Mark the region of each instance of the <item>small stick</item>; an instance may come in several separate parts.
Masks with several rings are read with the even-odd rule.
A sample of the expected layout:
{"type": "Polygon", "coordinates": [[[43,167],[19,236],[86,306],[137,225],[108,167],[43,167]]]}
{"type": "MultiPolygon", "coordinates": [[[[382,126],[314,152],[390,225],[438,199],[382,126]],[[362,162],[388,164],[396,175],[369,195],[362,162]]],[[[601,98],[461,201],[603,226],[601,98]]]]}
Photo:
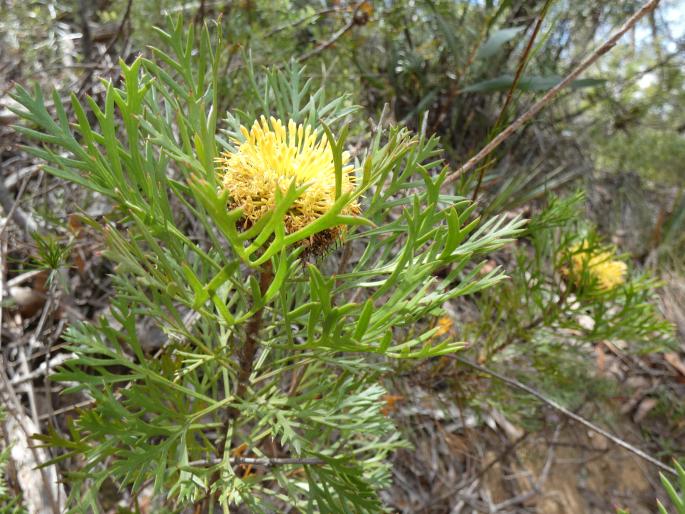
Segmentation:
{"type": "Polygon", "coordinates": [[[120,22],[114,35],[107,46],[104,54],[108,54],[113,48],[115,44],[122,34],[123,33],[124,27],[130,16],[132,4],[132,0],[128,0],[123,16],[120,22]]]}
{"type": "Polygon", "coordinates": [[[8,217],[0,229],[0,238],[6,229],[11,219],[13,219],[17,225],[23,232],[26,237],[30,237],[31,233],[38,231],[38,226],[31,216],[23,211],[19,206],[22,197],[29,182],[30,176],[26,176],[22,183],[15,199],[13,201],[10,193],[0,179],[0,204],[8,217]]]}
{"type": "Polygon", "coordinates": [[[349,31],[358,23],[357,18],[357,14],[364,2],[359,2],[355,7],[355,8],[349,22],[337,32],[328,40],[322,43],[310,51],[303,54],[297,60],[298,62],[302,62],[325,50],[333,45],[344,35],[349,31]]]}
{"type": "MultiPolygon", "coordinates": [[[[524,70],[528,63],[533,46],[552,1],[553,0],[547,0],[538,17],[532,33],[521,57],[519,61],[513,81],[508,91],[504,104],[501,109],[493,130],[498,129],[505,118],[507,110],[513,99],[513,94],[519,83],[524,70]]],[[[480,169],[476,185],[472,197],[472,201],[476,202],[485,171],[492,163],[492,159],[480,169]]]]}

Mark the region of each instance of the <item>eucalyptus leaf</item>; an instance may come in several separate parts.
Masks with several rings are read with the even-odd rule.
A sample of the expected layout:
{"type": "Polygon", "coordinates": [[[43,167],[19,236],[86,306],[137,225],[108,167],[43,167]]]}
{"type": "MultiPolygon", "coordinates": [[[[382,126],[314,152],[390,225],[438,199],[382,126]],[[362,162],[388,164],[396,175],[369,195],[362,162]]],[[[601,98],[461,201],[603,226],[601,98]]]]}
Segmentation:
{"type": "Polygon", "coordinates": [[[491,34],[482,46],[477,50],[475,58],[478,59],[487,59],[494,56],[502,50],[505,44],[511,41],[525,30],[525,26],[517,26],[509,28],[500,29],[491,34]]]}
{"type": "MultiPolygon", "coordinates": [[[[489,93],[507,91],[512,87],[515,77],[510,74],[505,74],[497,77],[472,84],[463,88],[461,92],[489,93]]],[[[547,91],[561,82],[563,78],[557,75],[549,76],[522,76],[519,80],[516,88],[522,91],[533,92],[547,91]]],[[[573,89],[577,89],[589,87],[594,87],[603,84],[606,80],[594,78],[574,80],[570,86],[573,89]]]]}

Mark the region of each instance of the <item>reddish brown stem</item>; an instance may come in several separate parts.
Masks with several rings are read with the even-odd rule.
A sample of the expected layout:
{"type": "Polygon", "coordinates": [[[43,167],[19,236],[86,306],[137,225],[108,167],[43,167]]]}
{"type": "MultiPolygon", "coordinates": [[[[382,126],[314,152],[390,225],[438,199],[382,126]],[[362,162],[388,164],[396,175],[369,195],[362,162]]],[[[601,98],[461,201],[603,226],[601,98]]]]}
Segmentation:
{"type": "MultiPolygon", "coordinates": [[[[246,329],[245,340],[238,353],[239,369],[235,397],[238,402],[244,398],[248,385],[258,347],[259,335],[263,319],[263,305],[247,323],[246,329]]],[[[227,415],[223,428],[223,436],[218,445],[218,457],[222,460],[227,449],[232,443],[227,436],[231,423],[235,424],[240,414],[239,408],[232,407],[227,410],[227,415]]],[[[263,297],[273,279],[273,271],[271,263],[267,262],[260,270],[260,292],[263,297]]],[[[220,479],[220,471],[216,470],[211,480],[212,485],[220,479]]],[[[205,500],[210,500],[208,495],[205,500]]]]}
{"type": "MultiPolygon", "coordinates": [[[[246,334],[245,341],[239,352],[239,361],[240,367],[236,395],[237,399],[242,399],[245,393],[250,376],[252,372],[254,360],[258,345],[259,332],[262,324],[263,308],[260,308],[249,321],[246,328],[246,334]]],[[[271,263],[267,262],[263,267],[260,274],[260,291],[262,296],[265,294],[273,279],[273,273],[271,263]]]]}
{"type": "MultiPolygon", "coordinates": [[[[495,124],[495,130],[499,129],[505,118],[507,110],[513,99],[513,94],[519,83],[524,70],[528,62],[533,46],[541,27],[543,21],[551,4],[551,0],[547,0],[538,17],[534,28],[518,64],[514,79],[508,91],[504,104],[501,109],[495,124]]],[[[494,158],[490,158],[486,164],[480,168],[476,185],[472,197],[472,201],[476,202],[485,172],[492,164],[494,158]]]]}

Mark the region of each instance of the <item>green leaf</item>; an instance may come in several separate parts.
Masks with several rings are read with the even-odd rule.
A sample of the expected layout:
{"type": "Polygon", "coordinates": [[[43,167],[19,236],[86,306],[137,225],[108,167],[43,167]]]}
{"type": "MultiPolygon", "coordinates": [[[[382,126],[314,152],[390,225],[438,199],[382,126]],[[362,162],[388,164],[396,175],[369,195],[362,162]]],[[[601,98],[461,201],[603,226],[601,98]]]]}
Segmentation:
{"type": "MultiPolygon", "coordinates": [[[[465,87],[461,91],[466,93],[470,92],[487,93],[506,91],[509,90],[514,82],[514,75],[510,74],[505,74],[497,77],[476,83],[465,87]]],[[[557,75],[549,76],[525,76],[521,77],[517,85],[517,89],[528,92],[546,91],[552,88],[562,81],[562,77],[557,75]]],[[[589,78],[573,81],[570,88],[577,89],[588,87],[592,87],[605,83],[604,79],[589,78]]]]}
{"type": "Polygon", "coordinates": [[[357,340],[361,340],[367,329],[369,325],[370,320],[373,313],[374,307],[372,300],[368,299],[365,303],[359,316],[353,337],[353,338],[357,340]]]}
{"type": "Polygon", "coordinates": [[[662,485],[668,494],[669,498],[676,508],[679,514],[685,512],[685,491],[683,497],[678,493],[673,485],[666,476],[661,473],[659,475],[662,485]]]}
{"type": "Polygon", "coordinates": [[[505,44],[512,40],[524,30],[526,26],[516,26],[495,31],[478,50],[475,57],[477,59],[486,59],[499,53],[505,44]]]}
{"type": "Polygon", "coordinates": [[[269,303],[278,293],[284,285],[287,278],[290,265],[284,248],[283,248],[277,260],[277,268],[273,279],[264,296],[264,302],[269,303]]]}

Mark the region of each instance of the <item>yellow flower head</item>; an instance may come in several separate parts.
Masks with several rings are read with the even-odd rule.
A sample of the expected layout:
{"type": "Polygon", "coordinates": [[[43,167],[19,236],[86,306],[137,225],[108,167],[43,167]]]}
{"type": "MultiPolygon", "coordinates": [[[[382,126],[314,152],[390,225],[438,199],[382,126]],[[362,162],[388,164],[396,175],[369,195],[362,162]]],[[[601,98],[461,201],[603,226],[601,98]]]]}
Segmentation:
{"type": "Polygon", "coordinates": [[[454,325],[452,318],[449,316],[441,316],[437,321],[437,325],[438,329],[434,336],[436,338],[452,332],[454,325]]]}
{"type": "MultiPolygon", "coordinates": [[[[274,209],[277,189],[285,193],[294,181],[296,186],[309,185],[295,201],[286,214],[284,220],[286,232],[292,233],[306,226],[322,216],[331,209],[336,200],[335,171],[332,151],[325,135],[321,135],[310,126],[289,121],[287,127],[279,120],[272,117],[268,122],[263,115],[249,130],[241,125],[244,141],[233,140],[237,150],[230,152],[224,152],[218,160],[219,172],[223,175],[222,186],[230,195],[230,208],[242,208],[243,224],[247,228],[274,209]]],[[[347,164],[351,156],[344,151],[343,161],[342,193],[351,192],[354,188],[353,166],[347,164]]],[[[345,226],[327,230],[323,238],[330,242],[342,233],[345,226]]],[[[360,212],[357,202],[352,202],[343,208],[342,214],[355,215],[360,212]]]]}
{"type": "Polygon", "coordinates": [[[599,289],[606,291],[610,290],[624,283],[627,270],[627,266],[624,262],[613,259],[614,255],[614,251],[590,251],[588,242],[584,240],[581,244],[577,245],[572,248],[572,266],[574,275],[580,276],[584,270],[587,270],[591,277],[596,278],[599,289]]]}

